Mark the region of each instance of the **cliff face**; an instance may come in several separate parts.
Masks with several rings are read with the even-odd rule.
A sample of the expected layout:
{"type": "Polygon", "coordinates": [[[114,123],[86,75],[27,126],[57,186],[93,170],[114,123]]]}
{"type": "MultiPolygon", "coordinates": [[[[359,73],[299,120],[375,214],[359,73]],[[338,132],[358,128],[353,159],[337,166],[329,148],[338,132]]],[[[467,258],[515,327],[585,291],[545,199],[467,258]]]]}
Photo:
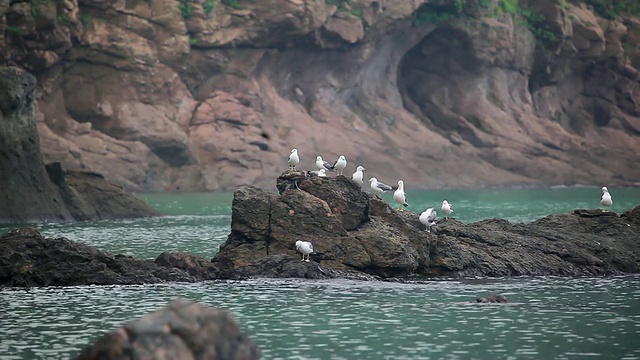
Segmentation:
{"type": "Polygon", "coordinates": [[[505,0],[449,1],[423,0],[284,1],[206,0],[114,0],[16,1],[0,0],[0,28],[5,27],[0,44],[4,60],[24,67],[38,76],[37,120],[45,159],[62,162],[67,168],[97,171],[129,188],[155,190],[217,190],[252,184],[271,186],[273,180],[285,167],[290,148],[297,147],[302,157],[300,168],[311,168],[318,153],[330,161],[344,153],[352,166],[364,164],[369,175],[388,180],[402,178],[413,187],[581,184],[633,185],[640,177],[640,73],[640,20],[630,17],[605,18],[581,1],[547,0],[521,2],[522,11],[507,8],[505,0]]]}

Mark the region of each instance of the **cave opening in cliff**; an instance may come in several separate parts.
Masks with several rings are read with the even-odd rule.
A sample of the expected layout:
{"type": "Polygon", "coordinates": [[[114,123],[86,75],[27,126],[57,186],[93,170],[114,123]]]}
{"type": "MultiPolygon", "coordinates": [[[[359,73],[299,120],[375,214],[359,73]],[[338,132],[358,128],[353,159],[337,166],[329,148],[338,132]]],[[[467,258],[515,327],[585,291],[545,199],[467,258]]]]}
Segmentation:
{"type": "Polygon", "coordinates": [[[406,53],[399,64],[397,80],[398,89],[401,95],[404,108],[413,114],[429,127],[435,130],[454,130],[458,127],[459,117],[450,110],[460,91],[464,91],[464,79],[472,77],[478,72],[479,63],[473,53],[471,40],[465,32],[444,24],[439,26],[422,39],[419,43],[406,53]]]}

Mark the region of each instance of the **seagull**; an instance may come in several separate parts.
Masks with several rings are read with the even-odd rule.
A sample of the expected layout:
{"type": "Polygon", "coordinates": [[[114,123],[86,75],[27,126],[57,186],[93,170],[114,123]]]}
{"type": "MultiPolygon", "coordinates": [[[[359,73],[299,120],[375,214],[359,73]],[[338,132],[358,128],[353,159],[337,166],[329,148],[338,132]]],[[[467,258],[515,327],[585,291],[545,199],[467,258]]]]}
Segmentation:
{"type": "Polygon", "coordinates": [[[406,207],[410,205],[406,202],[406,196],[404,190],[404,184],[403,180],[398,180],[398,186],[397,190],[395,190],[393,197],[394,201],[395,201],[399,204],[398,208],[401,212],[402,210],[402,206],[406,207]]]}
{"type": "Polygon", "coordinates": [[[341,155],[338,159],[334,164],[332,168],[336,170],[337,171],[337,175],[342,175],[343,170],[347,165],[347,161],[345,157],[346,156],[341,155]]]}
{"type": "Polygon", "coordinates": [[[453,208],[451,204],[449,204],[447,200],[443,200],[441,209],[445,215],[445,219],[447,219],[447,215],[449,215],[453,212],[453,208]]]}
{"type": "Polygon", "coordinates": [[[311,242],[298,240],[297,242],[296,240],[296,250],[301,253],[302,253],[302,261],[310,262],[309,257],[312,252],[313,254],[313,247],[311,242]],[[305,255],[307,256],[306,261],[305,259],[305,255]]]}
{"type": "Polygon", "coordinates": [[[425,231],[430,232],[431,225],[432,226],[436,224],[437,214],[437,212],[432,208],[427,208],[424,212],[423,211],[419,217],[419,221],[426,226],[426,227],[425,231]]]}
{"type": "Polygon", "coordinates": [[[363,178],[364,174],[363,173],[366,169],[362,166],[358,166],[356,170],[356,172],[354,172],[351,179],[362,186],[364,182],[363,178]]]}
{"type": "Polygon", "coordinates": [[[378,182],[376,178],[374,177],[373,177],[369,179],[370,187],[378,196],[382,195],[384,192],[389,191],[394,189],[392,187],[381,182],[378,182]]]}
{"type": "Polygon", "coordinates": [[[322,177],[326,177],[326,170],[324,169],[319,169],[321,170],[313,171],[308,171],[307,173],[309,177],[315,177],[313,176],[322,177]]]}
{"type": "Polygon", "coordinates": [[[333,166],[329,163],[328,162],[323,160],[321,156],[318,155],[316,159],[316,167],[320,170],[324,169],[326,171],[333,171],[333,166]]]}
{"type": "MultiPolygon", "coordinates": [[[[602,187],[602,190],[603,194],[600,201],[601,205],[605,207],[605,208],[608,207],[612,206],[613,203],[611,195],[608,190],[607,187],[602,187]]],[[[605,209],[602,210],[605,211],[605,209]]]]}
{"type": "Polygon", "coordinates": [[[289,157],[288,160],[289,167],[292,169],[295,169],[296,165],[298,164],[300,160],[299,158],[297,149],[293,148],[295,149],[292,149],[289,157]]]}

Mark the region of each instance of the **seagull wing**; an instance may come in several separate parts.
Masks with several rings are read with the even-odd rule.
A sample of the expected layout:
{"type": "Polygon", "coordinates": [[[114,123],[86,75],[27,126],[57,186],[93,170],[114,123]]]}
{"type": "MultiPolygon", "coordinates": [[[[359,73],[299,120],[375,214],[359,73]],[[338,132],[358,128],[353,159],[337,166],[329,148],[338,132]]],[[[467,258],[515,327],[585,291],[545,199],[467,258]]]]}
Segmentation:
{"type": "MultiPolygon", "coordinates": [[[[390,186],[381,182],[378,182],[377,185],[378,188],[384,191],[387,191],[394,190],[393,187],[390,186]]],[[[396,188],[397,190],[397,187],[396,188]]]]}
{"type": "Polygon", "coordinates": [[[323,166],[328,170],[332,172],[335,167],[335,163],[334,165],[332,165],[328,162],[327,161],[323,161],[323,166]]]}

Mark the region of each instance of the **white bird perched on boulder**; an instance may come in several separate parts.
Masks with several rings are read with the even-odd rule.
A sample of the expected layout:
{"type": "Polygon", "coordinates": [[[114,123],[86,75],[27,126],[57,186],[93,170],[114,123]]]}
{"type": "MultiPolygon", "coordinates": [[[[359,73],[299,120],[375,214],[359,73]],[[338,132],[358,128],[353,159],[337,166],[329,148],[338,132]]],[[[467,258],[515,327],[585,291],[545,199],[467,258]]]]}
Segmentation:
{"type": "Polygon", "coordinates": [[[424,212],[423,211],[419,217],[419,221],[426,226],[426,227],[425,231],[430,232],[431,225],[432,226],[436,224],[437,216],[437,212],[432,208],[427,208],[424,212]]]}
{"type": "Polygon", "coordinates": [[[336,170],[337,175],[343,175],[343,171],[344,169],[347,165],[347,161],[345,157],[346,156],[340,155],[339,157],[334,164],[332,168],[336,170]]]}
{"type": "Polygon", "coordinates": [[[295,169],[300,160],[299,157],[297,149],[293,148],[295,149],[292,149],[289,157],[288,160],[289,167],[292,169],[295,169]]]}
{"type": "Polygon", "coordinates": [[[296,250],[302,254],[302,261],[310,262],[309,257],[312,252],[313,254],[313,247],[311,242],[298,240],[297,242],[296,240],[296,250]],[[305,254],[306,256],[306,261],[305,258],[305,254]]]}
{"type": "Polygon", "coordinates": [[[326,170],[324,169],[319,169],[321,170],[313,171],[308,171],[308,176],[313,177],[315,176],[320,177],[326,177],[326,170]]]}
{"type": "Polygon", "coordinates": [[[363,176],[364,178],[364,173],[363,173],[366,169],[362,166],[358,166],[356,170],[353,174],[351,179],[362,186],[364,182],[363,176]]]}
{"type": "Polygon", "coordinates": [[[395,190],[393,197],[394,201],[398,204],[398,208],[401,212],[403,206],[405,207],[409,206],[407,202],[406,201],[406,196],[404,190],[404,184],[403,180],[398,180],[398,186],[397,190],[395,190]]]}
{"type": "Polygon", "coordinates": [[[453,208],[451,204],[446,200],[443,200],[441,208],[442,211],[445,215],[445,219],[447,219],[447,216],[451,214],[453,212],[453,208]]]}
{"type": "Polygon", "coordinates": [[[315,163],[318,170],[322,170],[323,169],[326,171],[333,171],[333,166],[329,163],[328,162],[323,160],[322,156],[319,156],[319,154],[316,158],[316,163],[315,163]]]}
{"type": "Polygon", "coordinates": [[[606,208],[612,206],[613,203],[611,195],[608,190],[607,187],[602,187],[602,192],[603,192],[600,203],[601,203],[602,206],[606,208]]]}
{"type": "Polygon", "coordinates": [[[394,189],[392,187],[388,185],[378,181],[375,177],[373,177],[369,179],[370,187],[374,192],[375,193],[380,196],[380,194],[381,196],[384,192],[389,191],[394,189]]]}

